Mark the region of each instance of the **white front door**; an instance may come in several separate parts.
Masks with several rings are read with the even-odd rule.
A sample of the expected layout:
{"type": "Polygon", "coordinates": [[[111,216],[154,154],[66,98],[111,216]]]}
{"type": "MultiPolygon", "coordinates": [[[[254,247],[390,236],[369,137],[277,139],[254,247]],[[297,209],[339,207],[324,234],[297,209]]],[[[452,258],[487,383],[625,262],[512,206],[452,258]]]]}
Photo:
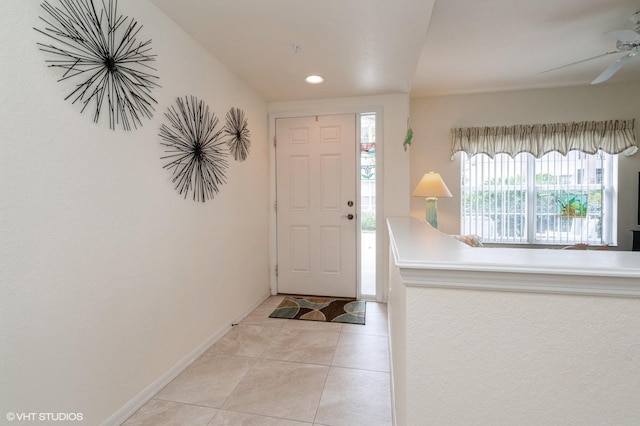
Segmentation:
{"type": "Polygon", "coordinates": [[[356,114],[276,119],[276,153],[278,293],[346,297],[356,297],[357,281],[356,206],[356,114]]]}

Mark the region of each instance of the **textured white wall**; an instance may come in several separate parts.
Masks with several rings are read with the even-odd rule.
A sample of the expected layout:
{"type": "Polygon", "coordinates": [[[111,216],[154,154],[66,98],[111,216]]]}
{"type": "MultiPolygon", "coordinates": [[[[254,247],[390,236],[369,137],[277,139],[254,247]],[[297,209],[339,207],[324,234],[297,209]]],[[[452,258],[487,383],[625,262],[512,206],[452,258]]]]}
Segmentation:
{"type": "Polygon", "coordinates": [[[389,319],[396,417],[398,426],[429,425],[482,425],[491,426],[532,425],[594,426],[601,425],[634,426],[640,424],[640,292],[640,269],[635,252],[586,252],[581,255],[591,257],[590,263],[581,270],[582,259],[573,251],[508,248],[472,248],[413,218],[389,218],[392,240],[389,309],[389,319]]]}
{"type": "Polygon", "coordinates": [[[407,324],[407,407],[407,425],[561,425],[565,426],[640,425],[640,322],[637,299],[627,298],[558,295],[418,288],[406,288],[407,312],[412,313],[407,324]]]}
{"type": "MultiPolygon", "coordinates": [[[[640,93],[640,83],[609,83],[593,86],[451,96],[415,98],[411,100],[411,121],[415,136],[411,151],[411,186],[415,186],[424,173],[430,170],[439,171],[455,197],[448,199],[442,199],[438,201],[439,229],[452,234],[460,233],[460,201],[459,197],[460,175],[460,161],[458,156],[451,160],[451,128],[460,127],[523,124],[618,119],[636,119],[636,127],[640,126],[640,98],[631,94],[640,93]]],[[[640,168],[640,154],[631,157],[619,156],[618,241],[620,249],[630,250],[632,235],[629,229],[637,229],[638,175],[640,168]]],[[[413,198],[411,202],[411,216],[418,218],[424,217],[424,199],[413,198]]]]}
{"type": "Polygon", "coordinates": [[[388,309],[390,348],[390,353],[392,380],[392,391],[395,426],[407,425],[406,420],[407,376],[408,374],[406,366],[407,359],[406,342],[407,318],[406,312],[406,288],[402,280],[399,268],[395,267],[393,253],[389,253],[389,288],[388,309]]]}
{"type": "Polygon", "coordinates": [[[0,293],[0,415],[4,418],[6,412],[82,412],[87,424],[100,424],[207,339],[223,329],[268,294],[268,160],[266,103],[147,1],[119,1],[119,11],[143,24],[142,37],[151,38],[162,87],[153,92],[158,102],[154,119],[144,121],[141,129],[110,131],[105,123],[93,124],[90,113],[79,114],[79,106],[63,100],[71,85],[56,82],[60,74],[45,66],[45,56],[35,45],[44,38],[31,28],[44,25],[39,19],[40,1],[4,0],[0,4],[0,78],[2,82],[0,106],[0,293]],[[202,98],[224,123],[225,112],[233,105],[246,111],[253,145],[248,160],[238,164],[231,156],[226,182],[215,199],[203,204],[184,199],[173,189],[170,173],[162,169],[159,130],[167,107],[186,94],[202,98]]]}

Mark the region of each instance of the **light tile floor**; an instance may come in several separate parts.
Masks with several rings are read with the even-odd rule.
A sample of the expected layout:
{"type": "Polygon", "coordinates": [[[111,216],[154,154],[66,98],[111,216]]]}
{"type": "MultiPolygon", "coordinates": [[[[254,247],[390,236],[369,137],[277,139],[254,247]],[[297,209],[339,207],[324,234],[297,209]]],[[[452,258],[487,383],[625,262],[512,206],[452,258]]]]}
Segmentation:
{"type": "Polygon", "coordinates": [[[292,426],[313,425],[324,426],[341,425],[391,426],[391,407],[388,335],[386,305],[367,301],[366,325],[342,324],[267,318],[284,296],[272,296],[250,314],[123,424],[127,426],[142,425],[207,425],[211,426],[238,425],[292,426]]]}

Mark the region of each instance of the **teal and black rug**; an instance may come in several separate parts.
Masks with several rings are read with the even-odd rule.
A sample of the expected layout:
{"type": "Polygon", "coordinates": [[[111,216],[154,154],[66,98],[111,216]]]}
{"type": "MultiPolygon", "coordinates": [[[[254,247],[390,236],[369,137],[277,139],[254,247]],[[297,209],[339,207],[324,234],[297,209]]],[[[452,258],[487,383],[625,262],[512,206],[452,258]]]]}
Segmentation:
{"type": "Polygon", "coordinates": [[[360,324],[365,325],[366,302],[352,299],[308,296],[286,296],[285,298],[273,312],[270,316],[272,318],[281,318],[342,323],[360,324]]]}

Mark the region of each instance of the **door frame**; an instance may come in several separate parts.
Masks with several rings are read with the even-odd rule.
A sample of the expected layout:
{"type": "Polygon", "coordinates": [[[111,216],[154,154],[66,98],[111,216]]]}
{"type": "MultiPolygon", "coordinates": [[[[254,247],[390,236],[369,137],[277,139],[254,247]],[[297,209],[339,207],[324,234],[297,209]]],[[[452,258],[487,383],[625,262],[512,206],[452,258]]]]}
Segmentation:
{"type": "MultiPolygon", "coordinates": [[[[322,109],[302,111],[294,111],[269,113],[268,117],[269,137],[269,175],[270,185],[269,208],[269,282],[271,295],[276,295],[278,290],[276,273],[277,255],[277,218],[275,209],[276,197],[276,153],[274,144],[276,132],[276,119],[287,118],[322,116],[327,115],[354,114],[359,118],[360,114],[372,112],[376,113],[376,248],[376,301],[383,301],[382,274],[382,256],[383,252],[380,248],[385,240],[382,231],[385,224],[383,216],[383,201],[384,197],[383,190],[384,175],[383,158],[383,108],[378,105],[367,108],[361,107],[322,109]]],[[[357,180],[356,195],[358,202],[357,218],[356,253],[357,262],[356,269],[357,284],[356,291],[356,298],[361,299],[361,242],[360,187],[359,180],[357,180]]],[[[356,126],[356,150],[360,140],[360,126],[359,121],[356,126]]],[[[356,157],[356,171],[360,171],[360,154],[358,149],[356,157]]]]}

